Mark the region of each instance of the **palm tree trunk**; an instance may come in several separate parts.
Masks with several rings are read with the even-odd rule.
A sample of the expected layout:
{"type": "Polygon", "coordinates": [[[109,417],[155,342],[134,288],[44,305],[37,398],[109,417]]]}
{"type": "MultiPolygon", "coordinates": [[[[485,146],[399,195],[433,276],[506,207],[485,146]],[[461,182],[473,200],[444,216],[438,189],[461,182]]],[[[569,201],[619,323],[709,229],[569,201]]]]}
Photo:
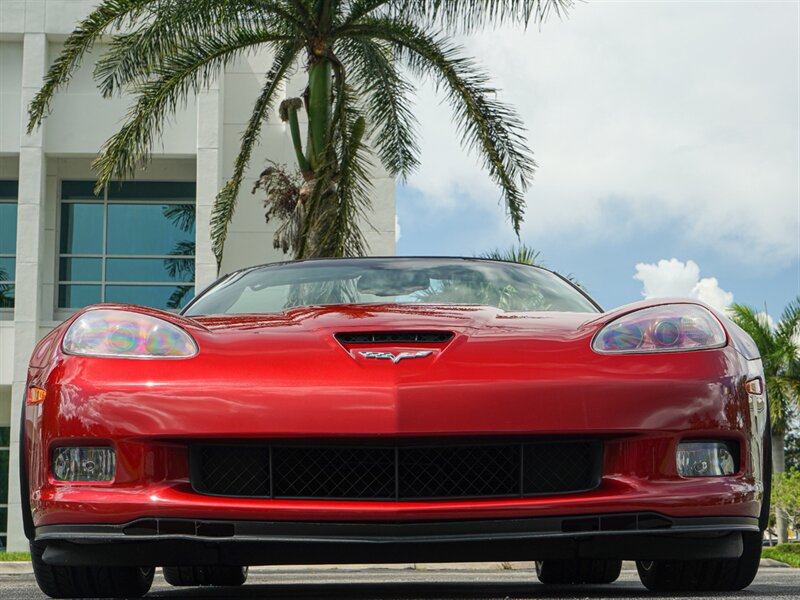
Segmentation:
{"type": "Polygon", "coordinates": [[[309,122],[309,142],[307,146],[309,162],[312,169],[317,170],[322,162],[322,156],[325,150],[328,139],[328,129],[330,124],[332,109],[332,65],[329,59],[319,57],[309,70],[308,103],[307,109],[309,122]]]}
{"type": "MultiPolygon", "coordinates": [[[[772,436],[771,451],[772,455],[773,473],[783,473],[785,470],[785,433],[781,432],[777,433],[773,431],[772,436]]],[[[778,543],[787,543],[788,539],[788,525],[786,517],[781,509],[776,508],[776,526],[778,537],[778,543]]]]}

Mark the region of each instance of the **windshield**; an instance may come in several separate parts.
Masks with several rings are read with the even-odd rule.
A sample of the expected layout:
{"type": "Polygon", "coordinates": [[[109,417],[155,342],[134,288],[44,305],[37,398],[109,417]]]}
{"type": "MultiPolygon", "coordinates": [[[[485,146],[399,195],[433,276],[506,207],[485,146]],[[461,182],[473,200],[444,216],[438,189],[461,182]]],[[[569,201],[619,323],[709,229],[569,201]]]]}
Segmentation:
{"type": "Polygon", "coordinates": [[[575,287],[548,271],[527,265],[482,260],[408,257],[315,260],[262,266],[238,272],[220,281],[189,305],[184,314],[189,315],[273,313],[295,307],[348,304],[395,304],[486,305],[509,311],[541,311],[598,312],[597,307],[575,287]]]}

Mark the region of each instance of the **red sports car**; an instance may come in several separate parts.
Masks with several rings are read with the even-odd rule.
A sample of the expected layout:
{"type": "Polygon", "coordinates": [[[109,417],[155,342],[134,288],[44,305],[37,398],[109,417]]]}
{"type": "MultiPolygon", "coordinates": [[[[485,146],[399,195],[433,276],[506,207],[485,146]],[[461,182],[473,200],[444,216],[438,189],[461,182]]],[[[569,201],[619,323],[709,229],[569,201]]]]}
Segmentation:
{"type": "Polygon", "coordinates": [[[23,516],[38,584],[52,597],[136,596],[148,592],[156,565],[174,585],[233,585],[245,582],[248,565],[283,564],[534,560],[542,583],[610,583],[619,576],[621,559],[636,559],[642,582],[651,590],[695,589],[734,590],[747,586],[756,574],[769,508],[768,418],[761,362],[753,341],[728,319],[694,300],[653,300],[605,312],[579,288],[545,269],[503,262],[452,258],[363,258],[292,262],[248,268],[223,277],[177,314],[131,305],[95,305],[80,311],[41,341],[31,358],[22,435],[23,516]]]}

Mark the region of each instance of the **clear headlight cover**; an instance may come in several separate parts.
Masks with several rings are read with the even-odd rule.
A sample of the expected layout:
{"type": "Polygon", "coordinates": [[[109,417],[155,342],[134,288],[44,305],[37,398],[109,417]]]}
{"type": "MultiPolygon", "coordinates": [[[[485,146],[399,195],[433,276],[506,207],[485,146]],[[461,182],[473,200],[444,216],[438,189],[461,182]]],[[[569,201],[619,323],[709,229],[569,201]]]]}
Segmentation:
{"type": "Polygon", "coordinates": [[[62,447],[55,449],[53,459],[53,475],[55,480],[61,482],[109,482],[114,479],[116,468],[116,458],[114,449],[101,447],[62,447]]]}
{"type": "Polygon", "coordinates": [[[593,350],[600,353],[651,353],[698,350],[722,347],[727,341],[725,331],[715,316],[706,309],[698,305],[688,304],[672,304],[638,310],[625,315],[609,323],[596,334],[592,343],[593,350]]]}
{"type": "Polygon", "coordinates": [[[707,442],[683,442],[678,445],[676,460],[679,474],[684,477],[705,476],[725,476],[734,474],[737,469],[734,447],[733,443],[718,441],[709,441],[707,442]]]}
{"type": "Polygon", "coordinates": [[[197,355],[197,347],[194,341],[186,331],[164,320],[147,315],[119,310],[98,309],[89,311],[83,314],[72,323],[63,341],[63,349],[66,353],[87,356],[129,358],[185,358],[197,355]]]}

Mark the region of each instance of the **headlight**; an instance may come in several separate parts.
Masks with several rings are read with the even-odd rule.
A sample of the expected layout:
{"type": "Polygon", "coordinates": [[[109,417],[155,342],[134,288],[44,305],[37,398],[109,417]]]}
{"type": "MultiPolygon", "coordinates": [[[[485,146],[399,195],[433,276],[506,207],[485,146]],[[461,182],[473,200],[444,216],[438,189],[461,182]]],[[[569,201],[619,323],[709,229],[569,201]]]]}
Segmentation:
{"type": "Polygon", "coordinates": [[[190,357],[197,354],[196,344],[189,334],[180,328],[164,320],[147,315],[119,310],[107,310],[101,309],[88,311],[76,319],[71,325],[63,341],[63,349],[66,353],[80,355],[104,357],[137,358],[177,358],[190,357]]]}
{"type": "Polygon", "coordinates": [[[696,350],[723,347],[726,342],[726,334],[718,320],[707,310],[700,306],[691,304],[673,304],[644,309],[627,314],[606,325],[596,334],[592,343],[593,350],[602,353],[661,352],[696,350]]]}

